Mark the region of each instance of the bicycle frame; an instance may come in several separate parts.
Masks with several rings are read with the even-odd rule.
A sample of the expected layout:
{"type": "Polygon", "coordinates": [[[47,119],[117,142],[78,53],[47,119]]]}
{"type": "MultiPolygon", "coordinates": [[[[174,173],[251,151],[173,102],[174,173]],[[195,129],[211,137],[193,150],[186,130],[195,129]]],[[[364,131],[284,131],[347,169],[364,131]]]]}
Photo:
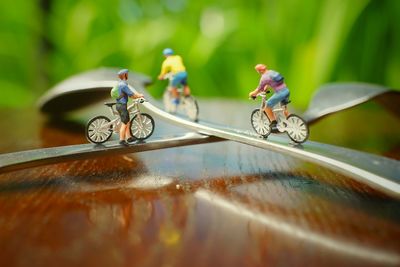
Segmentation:
{"type": "MultiPolygon", "coordinates": [[[[172,81],[173,76],[172,73],[166,73],[168,74],[164,75],[164,80],[168,80],[169,82],[166,88],[167,89],[169,93],[171,93],[172,87],[171,83],[172,81]]],[[[182,96],[183,91],[183,87],[182,85],[178,85],[177,90],[179,94],[180,99],[182,96]]]]}
{"type": "MultiPolygon", "coordinates": [[[[108,123],[102,126],[105,128],[109,128],[111,125],[113,130],[116,133],[118,133],[121,125],[121,120],[118,112],[114,106],[111,106],[110,109],[111,115],[115,117],[114,119],[113,119],[108,123]]],[[[136,100],[133,100],[133,103],[128,106],[127,109],[131,118],[138,114],[141,114],[139,107],[140,98],[136,100]]],[[[141,121],[138,122],[141,123],[141,121]]]]}
{"type": "MultiPolygon", "coordinates": [[[[286,109],[286,105],[282,105],[280,101],[279,103],[274,106],[272,110],[278,123],[279,123],[285,120],[286,118],[285,114],[284,116],[284,112],[286,109]]],[[[259,96],[262,98],[260,109],[262,111],[265,111],[264,110],[266,106],[266,93],[260,93],[256,95],[259,96]]],[[[264,116],[264,112],[262,112],[261,111],[261,116],[264,116]]],[[[266,114],[265,115],[266,117],[266,114]]]]}

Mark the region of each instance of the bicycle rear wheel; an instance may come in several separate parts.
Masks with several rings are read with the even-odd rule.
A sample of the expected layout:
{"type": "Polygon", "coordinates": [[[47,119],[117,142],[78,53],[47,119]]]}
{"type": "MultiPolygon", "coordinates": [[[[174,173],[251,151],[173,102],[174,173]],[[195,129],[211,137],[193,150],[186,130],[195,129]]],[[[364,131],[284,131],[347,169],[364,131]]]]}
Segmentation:
{"type": "Polygon", "coordinates": [[[308,139],[309,135],[309,129],[307,123],[300,117],[296,115],[292,114],[287,117],[286,123],[287,123],[286,131],[288,135],[291,140],[297,143],[302,143],[306,141],[308,139]]]}
{"type": "Polygon", "coordinates": [[[111,123],[110,125],[110,119],[104,116],[98,116],[93,118],[87,123],[86,130],[86,136],[88,140],[89,141],[96,144],[100,144],[106,142],[111,137],[113,132],[112,125],[111,123]]]}
{"type": "Polygon", "coordinates": [[[130,126],[131,135],[135,138],[139,140],[143,140],[146,139],[151,136],[154,130],[154,128],[155,124],[153,119],[149,114],[143,113],[139,113],[134,116],[131,120],[131,128],[130,126]]]}
{"type": "Polygon", "coordinates": [[[198,120],[199,109],[197,101],[194,97],[190,96],[185,96],[187,97],[182,97],[182,105],[184,110],[186,114],[189,118],[191,120],[197,122],[198,120]]]}
{"type": "Polygon", "coordinates": [[[251,124],[256,133],[260,135],[265,138],[271,133],[270,121],[265,112],[260,110],[261,109],[256,109],[252,112],[251,117],[251,124]]]}

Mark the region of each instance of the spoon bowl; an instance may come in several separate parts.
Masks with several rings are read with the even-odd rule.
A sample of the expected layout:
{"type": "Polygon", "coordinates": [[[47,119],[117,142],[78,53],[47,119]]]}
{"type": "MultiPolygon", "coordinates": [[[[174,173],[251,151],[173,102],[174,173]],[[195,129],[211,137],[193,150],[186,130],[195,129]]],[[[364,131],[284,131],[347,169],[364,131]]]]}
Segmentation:
{"type": "MultiPolygon", "coordinates": [[[[100,101],[104,99],[110,98],[110,88],[114,87],[117,81],[117,68],[102,68],[75,75],[63,81],[56,85],[40,98],[38,102],[38,106],[41,112],[54,116],[59,115],[82,108],[100,101]]],[[[129,82],[136,88],[144,89],[145,86],[151,83],[151,79],[149,77],[136,73],[129,73],[129,82]]]]}
{"type": "Polygon", "coordinates": [[[310,103],[308,108],[302,116],[307,122],[311,124],[328,115],[334,113],[356,106],[371,100],[376,100],[386,108],[393,112],[398,116],[400,116],[400,109],[398,103],[400,103],[400,92],[392,90],[383,86],[365,83],[359,83],[333,83],[324,85],[317,90],[310,103]]]}

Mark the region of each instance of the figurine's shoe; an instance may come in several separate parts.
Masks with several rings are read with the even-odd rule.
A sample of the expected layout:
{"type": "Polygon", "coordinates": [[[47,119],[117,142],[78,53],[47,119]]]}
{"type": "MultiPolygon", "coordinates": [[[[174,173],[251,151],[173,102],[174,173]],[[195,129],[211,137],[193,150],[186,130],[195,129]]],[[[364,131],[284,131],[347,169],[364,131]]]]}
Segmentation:
{"type": "Polygon", "coordinates": [[[275,120],[273,121],[272,121],[270,125],[271,131],[273,133],[278,133],[280,132],[277,127],[277,121],[275,120]]]}
{"type": "Polygon", "coordinates": [[[169,110],[169,111],[171,114],[175,114],[177,111],[180,100],[179,98],[175,98],[171,99],[171,104],[169,110]]]}
{"type": "Polygon", "coordinates": [[[132,143],[136,141],[137,140],[133,137],[129,137],[126,141],[129,143],[132,143]]]}
{"type": "Polygon", "coordinates": [[[179,98],[175,98],[173,99],[172,100],[172,104],[175,105],[179,105],[179,101],[180,103],[179,98]]]}
{"type": "Polygon", "coordinates": [[[128,144],[125,140],[121,140],[120,139],[119,144],[123,146],[127,146],[128,144]]]}

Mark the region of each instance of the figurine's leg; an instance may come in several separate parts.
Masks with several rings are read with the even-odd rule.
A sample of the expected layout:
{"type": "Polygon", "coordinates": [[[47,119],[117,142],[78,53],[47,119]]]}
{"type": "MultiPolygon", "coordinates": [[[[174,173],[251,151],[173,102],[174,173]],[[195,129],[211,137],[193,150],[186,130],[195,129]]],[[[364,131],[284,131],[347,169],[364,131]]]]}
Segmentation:
{"type": "Polygon", "coordinates": [[[186,85],[184,87],[184,95],[186,96],[190,96],[191,92],[189,87],[190,86],[186,85]]]}
{"type": "Polygon", "coordinates": [[[130,121],[126,124],[125,137],[127,142],[130,143],[134,142],[136,140],[134,139],[136,138],[132,137],[130,127],[131,129],[131,123],[130,121]]]}
{"type": "Polygon", "coordinates": [[[181,83],[184,89],[183,92],[185,97],[186,96],[190,96],[191,92],[187,82],[187,73],[185,72],[182,73],[182,78],[181,83]]]}
{"type": "Polygon", "coordinates": [[[276,121],[276,119],[274,114],[271,107],[270,109],[267,105],[264,110],[271,122],[274,121],[276,121]]]}
{"type": "Polygon", "coordinates": [[[178,92],[177,87],[171,87],[171,91],[172,97],[177,98],[175,97],[179,97],[179,93],[178,92]]]}
{"type": "Polygon", "coordinates": [[[284,108],[284,114],[286,118],[287,118],[290,114],[287,108],[287,105],[285,105],[284,108]]]}
{"type": "Polygon", "coordinates": [[[127,125],[121,122],[120,133],[119,132],[120,136],[120,141],[124,141],[125,140],[125,136],[127,127],[127,125]]]}
{"type": "MultiPolygon", "coordinates": [[[[170,100],[168,100],[172,102],[172,105],[178,105],[179,103],[179,93],[177,87],[171,86],[169,92],[170,90],[170,100]]],[[[172,111],[171,109],[170,111],[172,111]]]]}
{"type": "Polygon", "coordinates": [[[277,128],[277,121],[272,109],[278,102],[278,98],[277,94],[275,94],[269,98],[267,102],[266,100],[266,105],[264,110],[271,122],[270,125],[272,134],[273,133],[278,133],[279,131],[277,128]]]}
{"type": "Polygon", "coordinates": [[[171,79],[170,86],[171,90],[172,102],[173,104],[178,105],[179,103],[179,97],[178,86],[180,82],[179,77],[180,76],[176,75],[171,79]]]}
{"type": "Polygon", "coordinates": [[[129,113],[128,113],[126,105],[117,104],[117,110],[119,114],[121,119],[120,136],[120,143],[125,145],[126,144],[125,139],[130,136],[129,128],[129,113]]]}
{"type": "Polygon", "coordinates": [[[128,139],[132,137],[131,134],[130,128],[131,124],[129,121],[126,125],[125,131],[125,135],[126,139],[128,139]]]}

